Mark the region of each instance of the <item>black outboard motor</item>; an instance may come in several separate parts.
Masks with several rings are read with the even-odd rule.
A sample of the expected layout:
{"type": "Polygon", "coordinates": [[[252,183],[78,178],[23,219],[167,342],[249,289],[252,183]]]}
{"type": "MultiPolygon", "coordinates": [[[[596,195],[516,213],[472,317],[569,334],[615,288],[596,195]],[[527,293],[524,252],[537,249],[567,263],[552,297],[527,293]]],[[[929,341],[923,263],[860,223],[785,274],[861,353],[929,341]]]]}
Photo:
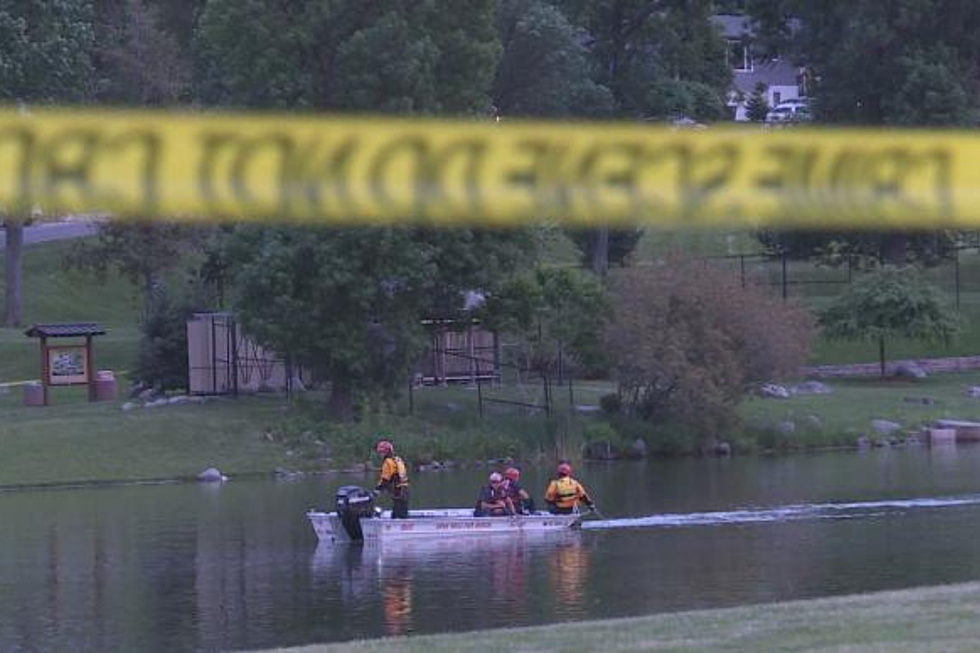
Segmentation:
{"type": "Polygon", "coordinates": [[[341,521],[352,540],[357,541],[363,540],[363,535],[359,519],[374,517],[374,496],[370,491],[358,486],[349,485],[340,487],[335,494],[336,504],[336,511],[341,521]]]}

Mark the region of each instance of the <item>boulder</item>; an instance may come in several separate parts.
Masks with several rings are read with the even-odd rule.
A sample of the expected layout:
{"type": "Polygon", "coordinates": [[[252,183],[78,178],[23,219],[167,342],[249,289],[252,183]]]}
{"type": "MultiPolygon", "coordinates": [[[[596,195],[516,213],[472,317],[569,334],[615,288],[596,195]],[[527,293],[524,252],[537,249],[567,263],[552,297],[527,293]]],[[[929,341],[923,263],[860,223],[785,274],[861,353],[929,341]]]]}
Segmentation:
{"type": "Polygon", "coordinates": [[[716,444],[714,451],[716,456],[722,457],[726,456],[730,456],[732,452],[731,444],[725,441],[721,441],[716,444]]]}
{"type": "Polygon", "coordinates": [[[833,392],[832,388],[826,384],[818,381],[809,381],[793,386],[788,390],[794,395],[804,395],[829,394],[833,392]]]}
{"type": "Polygon", "coordinates": [[[980,398],[980,386],[972,386],[967,389],[966,394],[973,398],[980,398]]]}
{"type": "Polygon", "coordinates": [[[647,456],[648,452],[648,446],[645,440],[641,438],[637,438],[633,444],[633,449],[635,454],[639,457],[643,458],[647,456]]]}
{"type": "Polygon", "coordinates": [[[759,386],[757,393],[760,397],[767,398],[788,399],[791,395],[789,391],[783,386],[776,384],[769,383],[759,386]]]}
{"type": "Polygon", "coordinates": [[[216,468],[211,467],[198,474],[197,479],[202,482],[224,482],[228,480],[227,476],[224,475],[216,468]]]}
{"type": "Polygon", "coordinates": [[[137,404],[133,402],[127,402],[122,405],[122,411],[127,412],[128,412],[138,407],[138,404],[137,404]]]}
{"type": "Polygon", "coordinates": [[[147,401],[153,399],[157,394],[156,390],[152,388],[147,388],[139,391],[135,398],[137,398],[143,401],[147,401]]]}
{"type": "Polygon", "coordinates": [[[805,426],[808,430],[815,431],[819,431],[824,429],[824,425],[820,417],[811,414],[806,416],[803,421],[805,426]]]}
{"type": "Polygon", "coordinates": [[[776,425],[776,429],[779,433],[786,434],[790,434],[796,432],[796,425],[794,421],[788,420],[784,420],[776,425]]]}
{"type": "Polygon", "coordinates": [[[878,433],[884,435],[888,435],[902,428],[900,424],[892,421],[881,419],[872,420],[872,428],[878,433]]]}
{"type": "Polygon", "coordinates": [[[907,378],[915,380],[919,380],[927,378],[927,374],[923,368],[913,361],[905,361],[894,366],[892,373],[895,377],[907,378]]]}
{"type": "Polygon", "coordinates": [[[862,435],[857,438],[855,443],[859,450],[866,450],[871,448],[872,442],[870,438],[866,436],[862,435]]]}
{"type": "Polygon", "coordinates": [[[170,405],[177,405],[189,403],[190,399],[187,395],[178,395],[177,396],[171,397],[167,400],[170,405]]]}

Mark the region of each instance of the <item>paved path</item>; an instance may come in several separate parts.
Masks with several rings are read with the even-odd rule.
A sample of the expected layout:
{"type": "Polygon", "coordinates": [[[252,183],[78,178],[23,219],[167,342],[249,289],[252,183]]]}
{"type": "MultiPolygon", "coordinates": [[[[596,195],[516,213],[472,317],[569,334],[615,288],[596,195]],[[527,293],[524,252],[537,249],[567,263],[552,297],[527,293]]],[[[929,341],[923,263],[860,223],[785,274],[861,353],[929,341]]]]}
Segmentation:
{"type": "MultiPolygon", "coordinates": [[[[32,225],[25,228],[25,244],[30,244],[51,241],[78,238],[94,234],[97,230],[97,222],[78,218],[59,222],[48,222],[32,225]]],[[[5,248],[6,235],[4,229],[0,229],[0,249],[5,248]]]]}

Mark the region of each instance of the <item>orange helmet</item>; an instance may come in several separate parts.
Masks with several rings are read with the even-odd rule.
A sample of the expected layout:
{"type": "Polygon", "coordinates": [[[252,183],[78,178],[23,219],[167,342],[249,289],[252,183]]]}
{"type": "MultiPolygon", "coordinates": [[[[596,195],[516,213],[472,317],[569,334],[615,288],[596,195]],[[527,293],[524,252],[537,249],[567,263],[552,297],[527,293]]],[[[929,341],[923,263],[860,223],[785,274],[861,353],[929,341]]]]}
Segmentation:
{"type": "Polygon", "coordinates": [[[564,462],[558,465],[557,472],[559,476],[570,476],[572,472],[572,468],[570,464],[564,462]]]}
{"type": "Polygon", "coordinates": [[[505,469],[504,476],[508,479],[515,482],[519,481],[520,477],[520,472],[517,468],[512,467],[505,469]]]}
{"type": "Polygon", "coordinates": [[[382,440],[377,443],[376,448],[376,453],[383,455],[389,455],[393,454],[394,450],[393,446],[391,442],[386,440],[382,440]]]}

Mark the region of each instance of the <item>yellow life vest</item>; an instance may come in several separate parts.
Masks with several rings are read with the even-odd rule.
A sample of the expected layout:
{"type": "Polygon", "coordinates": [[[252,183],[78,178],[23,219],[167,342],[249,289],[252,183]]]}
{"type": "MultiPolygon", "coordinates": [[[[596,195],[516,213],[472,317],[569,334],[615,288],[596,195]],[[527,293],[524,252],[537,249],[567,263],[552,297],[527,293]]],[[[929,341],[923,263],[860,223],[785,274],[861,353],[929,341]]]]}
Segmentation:
{"type": "Polygon", "coordinates": [[[559,508],[573,508],[584,494],[584,491],[579,483],[570,477],[564,476],[553,481],[547,493],[546,499],[553,502],[559,508]]]}

